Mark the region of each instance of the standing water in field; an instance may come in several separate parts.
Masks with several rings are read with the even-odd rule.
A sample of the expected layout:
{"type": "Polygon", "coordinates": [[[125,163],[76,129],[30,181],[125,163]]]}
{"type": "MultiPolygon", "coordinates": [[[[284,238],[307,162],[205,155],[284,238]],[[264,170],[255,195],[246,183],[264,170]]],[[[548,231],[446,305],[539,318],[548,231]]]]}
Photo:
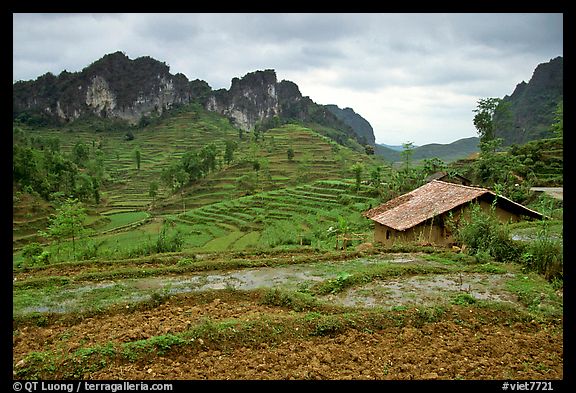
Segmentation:
{"type": "MultiPolygon", "coordinates": [[[[261,288],[275,288],[291,291],[299,291],[306,290],[316,284],[336,279],[344,272],[353,271],[346,276],[353,275],[363,267],[387,264],[392,265],[404,266],[408,264],[435,265],[434,261],[427,261],[409,254],[401,254],[385,260],[378,258],[360,258],[352,261],[326,262],[276,267],[269,267],[234,270],[225,273],[217,272],[199,273],[185,276],[171,277],[155,277],[128,279],[109,281],[58,290],[29,289],[30,293],[26,298],[31,300],[14,305],[14,315],[44,312],[62,313],[106,307],[115,304],[130,303],[149,300],[153,294],[170,295],[193,292],[231,289],[238,290],[251,290],[261,288]]],[[[384,279],[375,279],[365,284],[359,284],[337,293],[316,297],[321,301],[326,301],[345,306],[394,308],[392,307],[440,303],[448,301],[459,294],[467,294],[478,300],[516,302],[516,296],[505,289],[506,282],[514,277],[513,273],[501,274],[477,273],[436,274],[411,275],[384,279]]]]}

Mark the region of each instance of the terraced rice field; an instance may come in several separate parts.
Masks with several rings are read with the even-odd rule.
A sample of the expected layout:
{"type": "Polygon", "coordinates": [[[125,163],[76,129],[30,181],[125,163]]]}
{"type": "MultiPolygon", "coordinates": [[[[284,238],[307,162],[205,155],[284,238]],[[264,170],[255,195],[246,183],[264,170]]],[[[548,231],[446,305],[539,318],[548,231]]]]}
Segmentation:
{"type": "Polygon", "coordinates": [[[190,250],[204,251],[233,250],[275,246],[276,243],[300,245],[305,241],[325,242],[333,242],[334,237],[328,236],[328,229],[338,227],[340,217],[360,216],[358,221],[369,239],[371,229],[368,222],[362,222],[361,213],[377,202],[372,197],[351,194],[353,186],[347,182],[325,181],[318,181],[311,184],[260,193],[252,196],[241,197],[233,200],[215,203],[190,210],[170,217],[187,227],[179,227],[190,235],[190,250]],[[276,227],[281,232],[275,237],[273,231],[276,227]],[[195,233],[200,238],[193,238],[195,233]],[[343,203],[344,198],[347,204],[343,203]]]}

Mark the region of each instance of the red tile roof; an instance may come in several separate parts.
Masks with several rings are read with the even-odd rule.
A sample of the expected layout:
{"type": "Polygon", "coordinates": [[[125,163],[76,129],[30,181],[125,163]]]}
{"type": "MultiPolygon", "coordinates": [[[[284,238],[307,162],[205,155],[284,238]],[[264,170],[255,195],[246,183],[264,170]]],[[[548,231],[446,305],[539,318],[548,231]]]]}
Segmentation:
{"type": "MultiPolygon", "coordinates": [[[[494,193],[488,189],[468,186],[445,182],[437,180],[432,181],[406,194],[402,195],[364,213],[367,218],[396,230],[403,231],[413,227],[435,216],[439,215],[487,194],[496,197],[494,193]]],[[[537,212],[533,211],[502,196],[498,196],[499,200],[504,200],[508,206],[514,206],[515,210],[520,210],[523,214],[535,217],[543,217],[537,212]]]]}

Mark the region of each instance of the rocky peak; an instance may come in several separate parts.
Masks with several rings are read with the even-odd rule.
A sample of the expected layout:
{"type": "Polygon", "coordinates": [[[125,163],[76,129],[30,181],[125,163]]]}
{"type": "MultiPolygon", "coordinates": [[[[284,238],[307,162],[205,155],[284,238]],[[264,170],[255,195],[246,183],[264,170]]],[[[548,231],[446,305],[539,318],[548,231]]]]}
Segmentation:
{"type": "Polygon", "coordinates": [[[500,114],[495,116],[495,133],[497,137],[503,138],[505,145],[526,143],[531,140],[550,137],[550,126],[553,122],[558,103],[563,99],[563,58],[559,56],[546,63],[539,64],[535,69],[529,83],[523,82],[518,84],[512,94],[504,97],[503,101],[509,108],[509,116],[500,114]]]}
{"type": "Polygon", "coordinates": [[[280,114],[280,109],[277,91],[277,80],[275,71],[270,69],[262,71],[257,71],[246,74],[243,78],[233,78],[231,84],[230,90],[219,90],[209,97],[206,106],[208,110],[215,111],[227,116],[239,127],[246,130],[253,128],[258,122],[280,114]]]}
{"type": "Polygon", "coordinates": [[[120,118],[136,124],[143,116],[161,112],[176,104],[185,103],[210,89],[206,83],[190,82],[182,73],[175,76],[170,74],[168,65],[146,56],[131,60],[123,52],[115,52],[104,56],[79,72],[75,73],[64,71],[57,77],[49,73],[33,81],[18,82],[13,85],[13,105],[15,113],[25,111],[36,112],[65,121],[72,121],[83,115],[91,115],[120,118]]]}

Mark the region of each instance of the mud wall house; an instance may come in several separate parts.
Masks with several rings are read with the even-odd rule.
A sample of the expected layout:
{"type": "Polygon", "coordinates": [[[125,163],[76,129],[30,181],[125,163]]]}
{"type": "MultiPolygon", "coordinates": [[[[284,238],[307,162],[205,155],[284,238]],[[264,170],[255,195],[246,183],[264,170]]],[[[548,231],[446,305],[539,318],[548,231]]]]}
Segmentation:
{"type": "Polygon", "coordinates": [[[397,242],[417,242],[445,246],[455,243],[454,235],[450,230],[450,220],[457,224],[461,219],[469,214],[473,203],[478,203],[482,209],[488,210],[496,198],[495,207],[495,213],[502,222],[516,222],[523,219],[542,219],[542,215],[502,196],[498,196],[493,192],[484,188],[474,187],[437,180],[433,180],[423,186],[389,201],[365,212],[364,216],[375,222],[374,241],[386,246],[391,246],[397,242]]]}

